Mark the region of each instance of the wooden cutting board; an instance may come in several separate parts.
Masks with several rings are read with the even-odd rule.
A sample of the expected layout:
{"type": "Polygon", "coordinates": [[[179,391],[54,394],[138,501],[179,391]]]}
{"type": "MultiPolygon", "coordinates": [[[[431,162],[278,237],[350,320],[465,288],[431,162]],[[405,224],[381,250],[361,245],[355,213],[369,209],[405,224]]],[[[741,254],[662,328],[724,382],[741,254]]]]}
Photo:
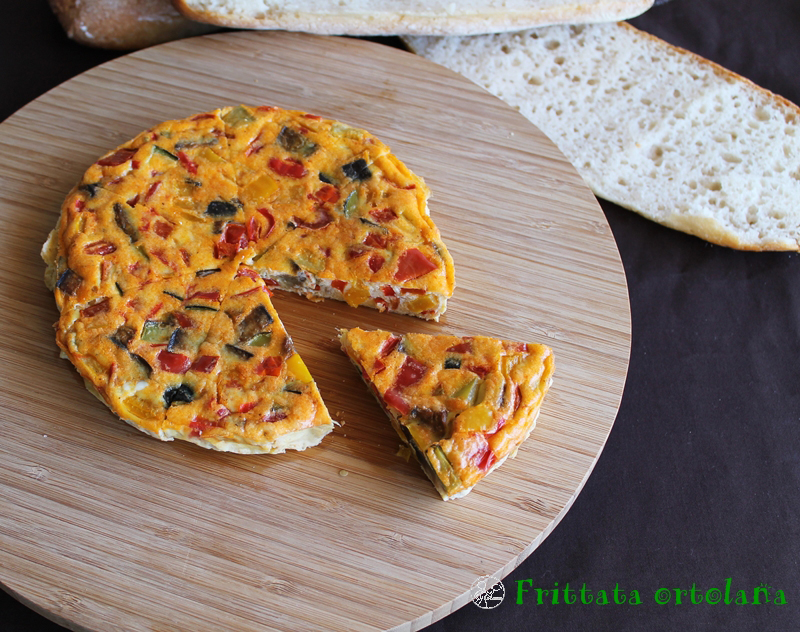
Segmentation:
{"type": "Polygon", "coordinates": [[[103,630],[417,630],[470,601],[470,585],[481,575],[505,576],[541,542],[571,505],[597,460],[614,420],[625,381],[630,347],[629,308],[624,274],[611,232],[593,195],[553,144],[518,113],[465,79],[408,53],[365,41],[281,33],[246,32],[222,34],[170,43],[120,58],[77,77],[37,99],[0,125],[0,311],[0,583],[42,614],[74,629],[103,630]],[[327,302],[315,304],[293,296],[276,296],[274,303],[319,386],[333,416],[345,424],[313,450],[276,456],[240,456],[209,451],[183,442],[161,443],[123,424],[85,390],[73,367],[58,357],[52,327],[57,315],[52,295],[44,288],[39,248],[55,222],[64,195],[98,156],[156,122],[240,102],[306,110],[371,130],[432,187],[431,211],[455,259],[458,287],[440,324],[327,302]],[[534,432],[518,454],[464,498],[444,504],[417,465],[396,455],[399,442],[381,411],[333,340],[336,326],[493,336],[552,345],[557,359],[555,379],[534,432]]]}

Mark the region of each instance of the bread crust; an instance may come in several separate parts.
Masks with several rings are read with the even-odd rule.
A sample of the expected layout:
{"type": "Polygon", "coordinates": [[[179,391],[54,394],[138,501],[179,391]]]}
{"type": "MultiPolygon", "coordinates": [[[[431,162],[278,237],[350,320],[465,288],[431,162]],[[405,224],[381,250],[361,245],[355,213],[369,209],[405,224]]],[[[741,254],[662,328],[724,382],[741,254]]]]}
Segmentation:
{"type": "Polygon", "coordinates": [[[212,32],[214,27],[187,19],[174,8],[169,0],[93,0],[89,2],[78,0],[48,0],[51,8],[69,37],[78,43],[95,47],[122,50],[134,50],[176,39],[212,32]]]}
{"type": "Polygon", "coordinates": [[[330,9],[325,11],[305,11],[302,3],[283,2],[266,10],[235,13],[201,8],[202,0],[173,0],[174,7],[186,17],[201,22],[227,27],[269,30],[280,29],[332,35],[466,35],[510,31],[551,24],[607,22],[635,17],[651,7],[654,0],[597,0],[541,2],[530,3],[530,7],[520,11],[494,10],[487,7],[472,10],[456,9],[449,11],[421,11],[369,13],[348,9],[348,3],[330,2],[330,9]]]}

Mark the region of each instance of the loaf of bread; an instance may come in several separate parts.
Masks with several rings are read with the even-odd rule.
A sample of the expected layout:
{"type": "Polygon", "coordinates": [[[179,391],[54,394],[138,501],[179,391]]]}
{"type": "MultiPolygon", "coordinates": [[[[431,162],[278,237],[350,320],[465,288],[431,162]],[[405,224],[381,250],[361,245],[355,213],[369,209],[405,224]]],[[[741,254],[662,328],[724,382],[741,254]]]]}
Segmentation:
{"type": "Polygon", "coordinates": [[[180,38],[211,32],[213,28],[208,25],[194,22],[182,16],[168,0],[49,0],[50,5],[68,36],[79,43],[95,47],[122,50],[133,50],[180,38]]]}
{"type": "Polygon", "coordinates": [[[385,0],[379,2],[361,0],[173,0],[176,7],[188,18],[221,26],[260,29],[282,29],[322,34],[377,35],[415,34],[420,35],[461,35],[515,30],[548,24],[602,22],[629,18],[641,14],[653,4],[653,0],[473,0],[456,2],[452,0],[385,0]]]}
{"type": "Polygon", "coordinates": [[[410,37],[404,39],[412,50],[470,78],[523,113],[558,145],[597,195],[639,213],[652,220],[721,245],[745,250],[799,250],[800,242],[800,109],[790,102],[717,65],[623,23],[580,26],[556,26],[507,34],[441,38],[410,37]]]}

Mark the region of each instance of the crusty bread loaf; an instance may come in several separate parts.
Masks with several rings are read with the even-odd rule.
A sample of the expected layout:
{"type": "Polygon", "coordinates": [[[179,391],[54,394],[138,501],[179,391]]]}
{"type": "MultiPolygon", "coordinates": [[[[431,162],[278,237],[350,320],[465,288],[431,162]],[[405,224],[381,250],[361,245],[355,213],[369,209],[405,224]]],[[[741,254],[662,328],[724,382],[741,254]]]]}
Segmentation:
{"type": "Polygon", "coordinates": [[[596,194],[658,222],[724,246],[750,250],[800,250],[800,108],[722,67],[622,23],[584,26],[557,26],[502,35],[441,38],[405,38],[413,51],[469,77],[519,110],[559,146],[596,194]]]}
{"type": "Polygon", "coordinates": [[[414,34],[423,35],[458,35],[507,31],[548,24],[602,22],[629,18],[641,14],[653,4],[653,0],[466,0],[385,0],[378,2],[362,0],[173,0],[176,7],[186,16],[196,20],[223,26],[260,29],[282,29],[323,34],[380,35],[414,34]]]}
{"type": "Polygon", "coordinates": [[[133,50],[180,38],[206,33],[214,30],[207,25],[191,21],[177,12],[169,0],[49,0],[50,5],[69,37],[82,44],[96,47],[123,50],[133,50]]]}

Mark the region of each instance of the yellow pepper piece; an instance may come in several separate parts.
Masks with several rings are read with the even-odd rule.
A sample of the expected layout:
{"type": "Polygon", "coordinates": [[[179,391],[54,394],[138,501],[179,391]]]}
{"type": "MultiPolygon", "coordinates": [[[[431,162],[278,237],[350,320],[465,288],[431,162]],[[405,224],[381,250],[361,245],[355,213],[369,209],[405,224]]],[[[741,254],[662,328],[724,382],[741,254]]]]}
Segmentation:
{"type": "Polygon", "coordinates": [[[410,302],[408,306],[411,311],[415,313],[419,313],[436,307],[436,301],[429,295],[422,295],[410,302]]]}
{"type": "Polygon", "coordinates": [[[455,422],[460,432],[484,432],[490,430],[492,425],[492,416],[490,410],[485,406],[480,405],[468,409],[463,412],[456,418],[455,422]]]}
{"type": "Polygon", "coordinates": [[[286,365],[288,370],[294,378],[304,383],[310,383],[314,381],[309,371],[299,355],[300,354],[295,353],[287,360],[286,365]]]}
{"type": "Polygon", "coordinates": [[[352,307],[357,307],[369,300],[370,296],[369,289],[363,286],[355,285],[344,290],[343,296],[348,305],[352,307]]]}
{"type": "Polygon", "coordinates": [[[208,147],[204,147],[199,153],[198,156],[201,160],[206,161],[212,163],[220,163],[225,161],[221,156],[212,150],[208,147]]]}
{"type": "Polygon", "coordinates": [[[263,174],[251,182],[245,187],[244,192],[245,196],[256,201],[264,202],[278,190],[278,183],[268,174],[263,174]]]}

